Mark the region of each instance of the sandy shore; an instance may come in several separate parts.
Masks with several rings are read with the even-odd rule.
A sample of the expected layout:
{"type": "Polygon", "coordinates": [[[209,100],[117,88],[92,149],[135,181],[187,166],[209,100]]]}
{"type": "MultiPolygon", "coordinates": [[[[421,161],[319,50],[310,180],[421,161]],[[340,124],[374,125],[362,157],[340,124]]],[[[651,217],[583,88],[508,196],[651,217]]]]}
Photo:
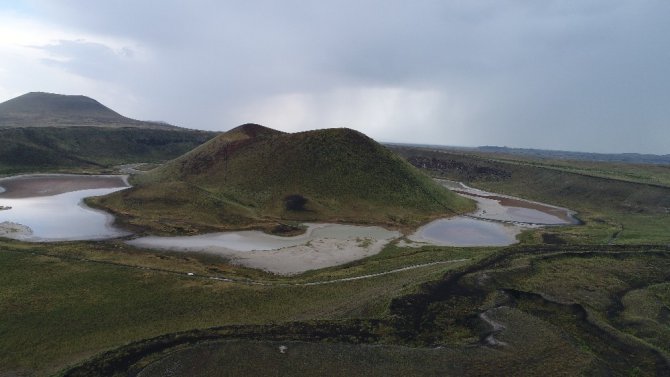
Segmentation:
{"type": "Polygon", "coordinates": [[[280,250],[240,252],[231,253],[231,262],[253,268],[260,269],[283,275],[294,275],[310,270],[336,266],[374,255],[380,252],[390,240],[375,240],[369,239],[369,244],[364,240],[359,241],[352,239],[347,240],[329,239],[325,238],[313,240],[308,244],[284,248],[280,250]]]}
{"type": "Polygon", "coordinates": [[[11,198],[13,199],[46,196],[51,196],[73,191],[92,189],[128,187],[127,176],[99,176],[95,175],[87,176],[80,175],[50,174],[42,174],[38,175],[26,175],[9,177],[0,179],[0,198],[11,198]]]}
{"type": "Polygon", "coordinates": [[[228,232],[216,234],[186,237],[144,237],[127,242],[132,245],[146,248],[185,252],[200,252],[219,255],[228,259],[233,263],[284,275],[294,275],[310,270],[334,266],[357,260],[379,253],[387,243],[400,236],[399,232],[391,231],[378,227],[368,227],[337,224],[308,224],[309,228],[305,234],[293,237],[279,237],[255,231],[228,232]]]}

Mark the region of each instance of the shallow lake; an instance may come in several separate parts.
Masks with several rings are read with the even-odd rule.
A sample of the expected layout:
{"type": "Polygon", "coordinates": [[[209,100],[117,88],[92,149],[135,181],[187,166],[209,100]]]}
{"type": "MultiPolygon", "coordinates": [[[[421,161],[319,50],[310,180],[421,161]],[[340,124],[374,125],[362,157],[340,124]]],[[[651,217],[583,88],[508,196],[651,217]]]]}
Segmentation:
{"type": "MultiPolygon", "coordinates": [[[[184,237],[142,237],[127,242],[138,247],[184,252],[204,252],[223,256],[238,264],[284,274],[291,274],[345,263],[376,254],[388,243],[400,237],[400,233],[379,227],[336,224],[306,224],[308,228],[305,234],[292,237],[279,237],[256,231],[226,232],[184,237]]],[[[32,175],[0,179],[0,208],[11,207],[0,211],[0,236],[35,242],[53,241],[107,239],[130,234],[112,226],[113,218],[110,214],[87,207],[82,200],[87,197],[105,195],[128,187],[124,176],[32,175]]],[[[417,245],[428,244],[451,246],[504,246],[517,242],[516,235],[529,226],[564,224],[571,224],[571,211],[561,208],[473,189],[457,182],[442,182],[446,186],[479,202],[477,211],[467,216],[436,220],[420,228],[408,238],[417,245]]]]}
{"type": "Polygon", "coordinates": [[[105,212],[90,208],[83,204],[83,198],[104,195],[126,188],[125,182],[120,176],[113,179],[102,177],[102,182],[92,183],[96,180],[89,176],[45,176],[19,177],[15,180],[7,179],[0,181],[4,192],[0,193],[0,206],[12,208],[0,211],[0,236],[34,242],[77,240],[90,240],[112,238],[130,234],[112,226],[113,216],[105,212]],[[90,187],[95,186],[117,186],[108,188],[80,189],[90,187]],[[53,185],[54,177],[57,177],[58,184],[53,185]],[[29,192],[31,196],[26,197],[25,192],[29,192]]]}
{"type": "Polygon", "coordinates": [[[533,225],[564,225],[577,224],[580,222],[574,217],[575,213],[568,209],[505,195],[496,194],[469,187],[459,182],[444,180],[436,180],[443,185],[461,195],[474,200],[477,202],[477,210],[469,215],[471,217],[502,222],[506,222],[533,225]]]}
{"type": "Polygon", "coordinates": [[[459,182],[444,180],[436,180],[441,184],[460,195],[477,201],[477,209],[470,215],[436,220],[423,226],[407,238],[416,242],[447,246],[473,247],[478,246],[506,246],[517,242],[516,237],[523,230],[531,227],[575,224],[579,222],[573,217],[574,212],[564,208],[526,200],[519,198],[492,193],[469,187],[459,182]]]}
{"type": "Polygon", "coordinates": [[[459,246],[463,247],[478,246],[504,246],[512,244],[516,242],[516,235],[523,229],[518,226],[464,217],[456,217],[436,220],[420,228],[412,235],[408,238],[413,241],[446,246],[459,246]]]}

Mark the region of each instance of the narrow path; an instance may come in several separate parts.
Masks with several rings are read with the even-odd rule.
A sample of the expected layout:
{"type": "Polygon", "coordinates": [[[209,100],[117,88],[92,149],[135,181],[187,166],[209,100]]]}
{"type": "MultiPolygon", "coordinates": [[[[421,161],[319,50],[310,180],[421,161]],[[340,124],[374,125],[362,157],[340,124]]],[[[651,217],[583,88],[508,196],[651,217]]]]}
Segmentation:
{"type": "Polygon", "coordinates": [[[433,262],[429,263],[414,265],[379,273],[363,275],[354,277],[336,279],[332,280],[328,280],[316,282],[304,283],[300,283],[300,285],[318,285],[327,284],[350,281],[365,279],[381,276],[397,273],[414,269],[430,266],[444,264],[455,263],[469,261],[469,258],[459,259],[433,262]]]}
{"type": "Polygon", "coordinates": [[[489,310],[479,313],[479,318],[490,326],[491,328],[490,332],[484,337],[483,342],[490,346],[507,346],[508,344],[495,338],[495,336],[507,328],[501,323],[492,319],[487,314],[502,307],[497,307],[489,310]]]}
{"type": "Polygon", "coordinates": [[[620,229],[616,231],[611,235],[609,240],[608,240],[607,244],[611,245],[615,243],[617,241],[621,234],[624,230],[624,225],[619,223],[620,229]]]}
{"type": "MultiPolygon", "coordinates": [[[[378,273],[362,275],[351,277],[302,283],[270,283],[258,281],[249,281],[246,283],[264,285],[297,286],[310,286],[330,284],[344,282],[353,281],[372,278],[406,271],[419,268],[442,264],[455,263],[467,261],[471,259],[465,258],[463,259],[459,259],[433,262],[422,264],[408,266],[388,271],[378,273]]],[[[235,282],[229,279],[209,276],[205,275],[194,275],[192,276],[203,277],[208,277],[209,279],[232,282],[235,282]]]]}

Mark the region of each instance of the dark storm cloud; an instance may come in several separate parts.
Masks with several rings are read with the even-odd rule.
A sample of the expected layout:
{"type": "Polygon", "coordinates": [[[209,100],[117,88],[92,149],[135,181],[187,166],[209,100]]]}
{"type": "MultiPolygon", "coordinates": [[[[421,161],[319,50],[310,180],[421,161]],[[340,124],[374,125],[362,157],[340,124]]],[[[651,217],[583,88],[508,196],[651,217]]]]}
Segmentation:
{"type": "Polygon", "coordinates": [[[274,1],[224,2],[218,1],[148,1],[136,2],[44,1],[30,2],[38,17],[52,23],[129,42],[129,46],[113,47],[78,41],[63,41],[43,47],[52,54],[70,59],[52,63],[83,76],[112,81],[142,100],[140,112],[127,115],[155,119],[160,118],[190,127],[227,129],[242,121],[263,121],[269,126],[292,130],[332,126],[352,126],[380,140],[473,145],[500,145],[598,151],[639,151],[669,153],[670,50],[666,47],[670,26],[666,19],[670,5],[669,1],[579,1],[340,1],[336,2],[274,1]],[[138,49],[137,55],[123,56],[123,52],[138,49]]]}

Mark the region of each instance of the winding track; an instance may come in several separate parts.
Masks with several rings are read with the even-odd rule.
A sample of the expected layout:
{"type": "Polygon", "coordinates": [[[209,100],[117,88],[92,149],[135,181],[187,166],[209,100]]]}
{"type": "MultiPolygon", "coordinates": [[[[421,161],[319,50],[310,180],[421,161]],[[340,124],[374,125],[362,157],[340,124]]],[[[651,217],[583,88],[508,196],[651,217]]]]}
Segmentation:
{"type": "MultiPolygon", "coordinates": [[[[447,260],[408,266],[400,268],[379,273],[361,275],[352,277],[343,278],[302,283],[266,283],[258,281],[251,281],[250,284],[269,285],[301,286],[310,286],[330,284],[344,282],[359,280],[377,277],[401,272],[434,265],[463,262],[471,259],[465,258],[463,259],[447,260]]],[[[210,279],[232,282],[236,281],[224,278],[222,278],[209,276],[210,279]]],[[[192,275],[195,276],[203,276],[201,275],[192,275]]]]}

